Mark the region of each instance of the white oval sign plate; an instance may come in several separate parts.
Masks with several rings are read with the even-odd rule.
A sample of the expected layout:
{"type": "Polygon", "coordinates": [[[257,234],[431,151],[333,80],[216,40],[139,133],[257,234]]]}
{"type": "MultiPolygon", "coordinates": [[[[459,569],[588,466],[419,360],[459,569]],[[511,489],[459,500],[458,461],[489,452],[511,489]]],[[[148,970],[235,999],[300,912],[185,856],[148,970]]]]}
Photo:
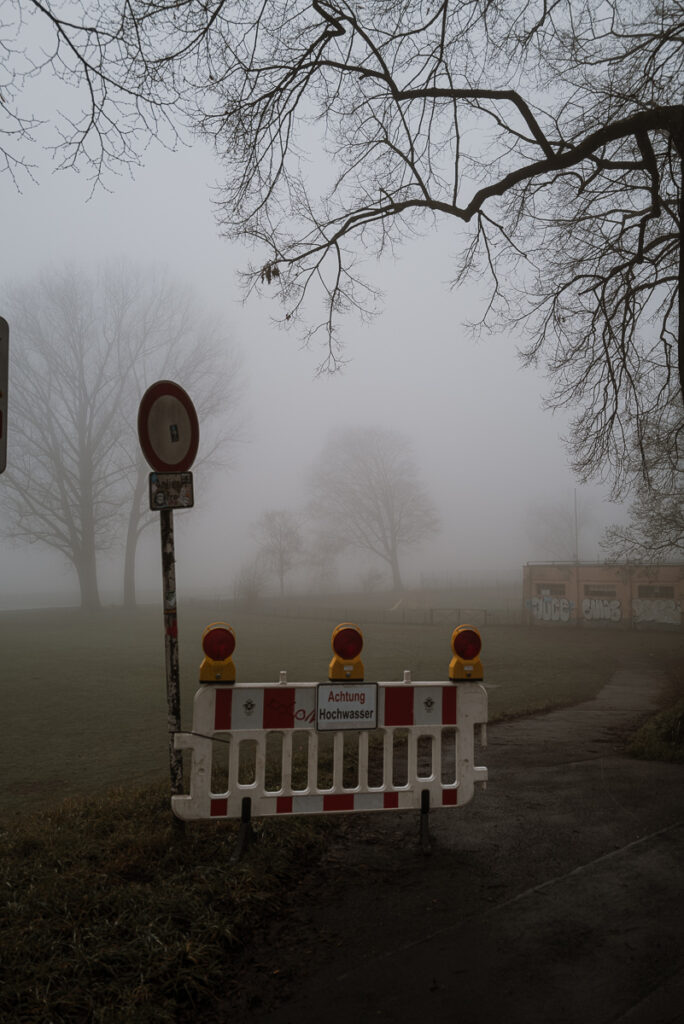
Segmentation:
{"type": "Polygon", "coordinates": [[[199,423],[193,403],[185,391],[172,381],[158,381],[147,389],[141,401],[138,416],[138,434],[143,453],[150,466],[158,472],[184,472],[189,470],[196,456],[199,443],[199,423]]]}

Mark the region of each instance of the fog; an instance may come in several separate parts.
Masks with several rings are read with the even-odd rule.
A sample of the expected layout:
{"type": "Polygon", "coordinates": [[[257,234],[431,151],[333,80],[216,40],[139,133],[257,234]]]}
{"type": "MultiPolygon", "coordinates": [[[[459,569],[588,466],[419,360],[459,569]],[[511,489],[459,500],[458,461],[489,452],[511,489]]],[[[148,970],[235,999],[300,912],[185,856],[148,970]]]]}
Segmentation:
{"type": "MultiPolygon", "coordinates": [[[[541,372],[521,369],[515,350],[524,340],[513,333],[476,340],[462,325],[478,313],[477,287],[449,289],[455,226],[432,231],[405,246],[396,262],[389,256],[370,270],[384,294],[383,314],[368,326],[349,318],[343,325],[345,368],[333,376],[315,374],[324,353],[315,345],[306,350],[295,333],[282,331],[272,321],[281,311],[268,298],[244,297],[237,276],[254,255],[243,246],[220,239],[212,212],[212,186],[221,172],[208,150],[199,145],[172,153],[151,146],[144,167],[132,178],[122,174],[90,198],[90,183],[71,172],[52,173],[47,158],[36,185],[26,182],[18,194],[8,176],[1,180],[3,244],[0,254],[0,282],[25,282],[46,269],[68,265],[87,268],[115,259],[140,267],[164,265],[171,276],[195,288],[205,304],[225,316],[232,340],[242,353],[244,441],[235,447],[233,469],[215,473],[200,466],[195,475],[195,509],[176,517],[178,593],[231,596],[236,573],[253,550],[252,524],[266,508],[298,508],[306,504],[308,472],[330,429],[342,426],[379,426],[402,432],[410,439],[420,474],[441,518],[440,534],[405,552],[402,569],[406,585],[484,579],[518,580],[525,560],[551,557],[544,527],[579,508],[579,556],[585,559],[602,558],[598,543],[606,524],[625,517],[622,511],[607,502],[607,488],[579,486],[570,471],[562,440],[569,421],[542,409],[547,384],[541,372]]],[[[56,552],[36,546],[20,548],[1,543],[2,607],[79,602],[75,571],[56,552]]],[[[141,539],[137,586],[141,599],[155,600],[160,590],[159,530],[154,523],[141,539]]],[[[99,558],[103,601],[120,601],[122,546],[99,558]]],[[[341,561],[340,583],[354,588],[366,559],[346,554],[341,561]]],[[[12,401],[10,376],[8,464],[12,458],[12,401]]],[[[306,578],[292,575],[291,587],[305,587],[306,578]]]]}

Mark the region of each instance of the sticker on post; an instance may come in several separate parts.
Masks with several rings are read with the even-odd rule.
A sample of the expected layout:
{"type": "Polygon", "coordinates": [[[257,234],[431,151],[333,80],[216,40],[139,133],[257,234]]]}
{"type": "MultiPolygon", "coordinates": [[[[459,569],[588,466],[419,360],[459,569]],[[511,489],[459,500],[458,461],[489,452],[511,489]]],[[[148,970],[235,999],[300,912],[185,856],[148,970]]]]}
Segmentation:
{"type": "Polygon", "coordinates": [[[149,474],[149,487],[150,509],[154,511],[189,508],[193,507],[194,501],[192,472],[173,473],[168,471],[149,474]]]}
{"type": "Polygon", "coordinates": [[[320,730],[338,731],[346,729],[353,730],[377,728],[377,684],[349,683],[330,683],[317,685],[316,728],[320,730]]]}

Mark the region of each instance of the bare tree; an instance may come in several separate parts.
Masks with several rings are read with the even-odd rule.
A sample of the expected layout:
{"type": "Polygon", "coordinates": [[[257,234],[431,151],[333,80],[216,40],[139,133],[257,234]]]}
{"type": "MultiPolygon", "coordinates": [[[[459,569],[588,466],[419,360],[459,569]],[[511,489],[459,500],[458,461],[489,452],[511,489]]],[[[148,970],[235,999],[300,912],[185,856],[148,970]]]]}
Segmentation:
{"type": "Polygon", "coordinates": [[[235,600],[242,603],[247,607],[253,607],[258,604],[265,591],[267,580],[267,571],[262,558],[258,554],[241,565],[234,583],[234,596],[235,600]]]}
{"type": "Polygon", "coordinates": [[[304,563],[308,572],[308,576],[312,589],[319,593],[336,591],[339,585],[337,561],[344,549],[345,544],[324,529],[312,529],[307,532],[307,542],[304,554],[304,563]]]}
{"type": "Polygon", "coordinates": [[[301,528],[296,515],[289,510],[281,509],[274,509],[265,511],[254,527],[259,546],[259,554],[265,567],[275,573],[278,579],[280,595],[283,596],[285,592],[285,577],[299,563],[304,547],[301,528]]]}
{"type": "MultiPolygon", "coordinates": [[[[682,473],[681,433],[675,431],[671,443],[663,444],[662,435],[654,434],[645,438],[650,477],[648,483],[642,482],[637,486],[629,509],[630,519],[627,525],[613,524],[607,528],[600,543],[612,560],[634,562],[658,562],[683,556],[684,548],[684,480],[682,473]]],[[[677,419],[674,410],[671,419],[677,419]]]]}
{"type": "Polygon", "coordinates": [[[352,428],[332,435],[315,464],[311,480],[311,513],[329,533],[345,544],[377,556],[391,568],[393,589],[402,590],[399,556],[404,550],[436,532],[438,528],[438,517],[419,480],[416,466],[410,455],[410,441],[400,433],[378,429],[352,428]]]}
{"type": "Polygon", "coordinates": [[[578,498],[576,493],[568,499],[537,503],[527,509],[526,524],[527,532],[535,557],[542,557],[562,561],[575,561],[580,559],[582,547],[582,535],[594,518],[592,507],[589,501],[578,498]]]}
{"type": "MultiPolygon", "coordinates": [[[[490,281],[490,295],[479,326],[515,323],[531,332],[524,358],[545,361],[553,381],[549,404],[578,409],[569,443],[579,478],[611,474],[615,494],[626,492],[637,470],[650,487],[647,436],[670,440],[671,408],[681,431],[684,328],[678,308],[682,272],[681,231],[684,106],[682,99],[684,13],[680,0],[514,0],[404,1],[300,0],[231,0],[95,3],[92,23],[57,21],[54,4],[34,2],[58,42],[49,60],[73,81],[86,84],[87,108],[63,142],[67,160],[89,159],[96,172],[110,159],[127,158],[134,128],[149,129],[174,109],[214,143],[226,166],[221,222],[227,234],[255,242],[262,252],[249,277],[255,287],[275,284],[284,304],[284,323],[308,322],[307,294],[322,288],[325,314],[306,328],[307,335],[327,338],[326,367],[339,360],[338,315],[349,310],[372,314],[377,295],[363,277],[363,261],[395,248],[406,236],[448,219],[464,225],[456,283],[480,272],[490,281]],[[331,172],[314,176],[301,153],[321,151],[331,172]],[[117,102],[130,119],[114,120],[110,107],[117,102]]],[[[20,81],[8,60],[10,95],[20,100],[20,81]]]]}
{"type": "Polygon", "coordinates": [[[8,518],[3,525],[7,535],[15,540],[41,543],[60,551],[78,572],[82,607],[96,608],[100,605],[96,569],[96,552],[112,543],[119,510],[120,476],[117,464],[117,448],[120,430],[119,410],[126,383],[119,373],[125,340],[118,336],[103,343],[96,303],[87,282],[74,276],[55,276],[14,292],[6,310],[13,330],[11,453],[3,483],[2,500],[8,518]]]}
{"type": "Polygon", "coordinates": [[[204,311],[192,291],[158,272],[137,273],[121,271],[108,275],[108,316],[118,331],[131,339],[139,339],[133,346],[142,353],[125,368],[129,381],[126,428],[121,435],[121,468],[131,495],[126,522],[123,585],[124,606],[135,606],[135,570],[137,546],[141,533],[155,520],[149,514],[148,493],[149,468],[142,455],[135,427],[139,401],[148,385],[159,379],[174,379],[189,393],[198,412],[201,441],[195,469],[204,468],[213,472],[230,469],[237,444],[243,436],[240,414],[242,379],[239,354],[227,340],[225,327],[220,318],[204,311]]]}
{"type": "Polygon", "coordinates": [[[640,479],[634,470],[633,475],[637,482],[630,507],[630,520],[627,525],[615,524],[608,527],[600,543],[611,559],[618,560],[656,562],[680,556],[684,548],[684,485],[681,419],[678,409],[673,405],[669,411],[669,416],[664,416],[661,428],[644,434],[643,447],[649,470],[648,480],[640,479]]]}
{"type": "Polygon", "coordinates": [[[608,527],[600,543],[611,560],[631,562],[657,562],[684,557],[684,491],[681,487],[673,494],[657,493],[643,486],[638,492],[630,508],[630,522],[626,525],[615,524],[608,527]]]}
{"type": "MultiPolygon", "coordinates": [[[[231,355],[216,325],[198,320],[190,298],[165,279],[107,269],[96,276],[65,269],[9,291],[5,308],[12,325],[12,430],[10,456],[3,480],[4,534],[18,541],[43,544],[61,551],[78,573],[82,607],[98,607],[97,552],[115,544],[123,519],[127,519],[125,567],[126,595],[130,601],[137,539],[149,515],[142,520],[148,468],[143,467],[135,429],[137,405],[147,383],[155,378],[155,369],[191,365],[194,377],[189,383],[210,382],[200,394],[199,409],[216,414],[220,399],[229,400],[236,381],[221,373],[231,355]]],[[[214,445],[226,433],[224,424],[214,434],[214,445]]],[[[211,443],[203,449],[205,457],[215,456],[211,443]]]]}

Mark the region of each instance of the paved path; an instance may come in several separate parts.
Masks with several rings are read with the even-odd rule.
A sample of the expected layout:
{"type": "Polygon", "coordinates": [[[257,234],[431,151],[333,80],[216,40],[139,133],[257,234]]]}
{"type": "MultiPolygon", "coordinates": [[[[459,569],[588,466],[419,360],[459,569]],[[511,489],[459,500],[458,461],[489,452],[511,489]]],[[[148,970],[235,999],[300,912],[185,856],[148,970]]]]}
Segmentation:
{"type": "Polygon", "coordinates": [[[346,1024],[369,1021],[537,1024],[682,1024],[684,1013],[684,766],[636,761],[620,754],[620,736],[640,715],[657,708],[663,679],[646,669],[618,672],[596,700],[572,708],[489,727],[489,749],[478,759],[490,767],[490,784],[465,808],[431,813],[435,850],[427,859],[417,853],[417,814],[358,816],[346,837],[331,849],[323,874],[314,880],[299,880],[301,898],[290,918],[265,939],[263,984],[254,993],[248,1019],[265,1024],[346,1024]]]}

